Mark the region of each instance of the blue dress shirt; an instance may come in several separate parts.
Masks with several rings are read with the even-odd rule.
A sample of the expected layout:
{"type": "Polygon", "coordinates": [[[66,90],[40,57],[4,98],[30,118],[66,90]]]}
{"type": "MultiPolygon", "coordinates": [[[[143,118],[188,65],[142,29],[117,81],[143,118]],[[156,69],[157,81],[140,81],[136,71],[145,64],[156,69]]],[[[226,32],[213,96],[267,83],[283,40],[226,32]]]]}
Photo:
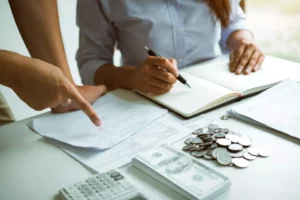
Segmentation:
{"type": "Polygon", "coordinates": [[[205,0],[78,0],[77,5],[77,22],[80,32],[79,47],[76,57],[80,73],[84,84],[90,84],[94,85],[94,75],[98,68],[105,64],[113,62],[114,46],[121,50],[122,58],[122,64],[128,66],[140,66],[148,55],[144,49],[144,45],[156,51],[165,57],[177,59],[179,69],[180,68],[211,58],[221,55],[221,46],[226,47],[227,40],[231,33],[237,30],[248,29],[248,27],[244,13],[239,5],[239,0],[231,0],[231,7],[232,11],[228,28],[223,28],[208,6],[205,0]]]}

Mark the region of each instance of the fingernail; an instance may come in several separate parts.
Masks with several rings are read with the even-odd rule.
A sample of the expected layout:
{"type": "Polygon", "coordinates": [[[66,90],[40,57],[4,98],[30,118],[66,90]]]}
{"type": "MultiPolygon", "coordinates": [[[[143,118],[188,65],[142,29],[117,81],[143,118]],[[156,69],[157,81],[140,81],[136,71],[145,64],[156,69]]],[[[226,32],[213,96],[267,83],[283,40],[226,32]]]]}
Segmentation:
{"type": "Polygon", "coordinates": [[[95,120],[94,123],[96,126],[100,126],[101,125],[101,121],[99,120],[95,120]]]}
{"type": "Polygon", "coordinates": [[[249,73],[251,72],[251,67],[247,67],[246,72],[249,73]]]}
{"type": "Polygon", "coordinates": [[[255,69],[256,72],[259,68],[259,66],[257,64],[254,69],[255,69]]]}

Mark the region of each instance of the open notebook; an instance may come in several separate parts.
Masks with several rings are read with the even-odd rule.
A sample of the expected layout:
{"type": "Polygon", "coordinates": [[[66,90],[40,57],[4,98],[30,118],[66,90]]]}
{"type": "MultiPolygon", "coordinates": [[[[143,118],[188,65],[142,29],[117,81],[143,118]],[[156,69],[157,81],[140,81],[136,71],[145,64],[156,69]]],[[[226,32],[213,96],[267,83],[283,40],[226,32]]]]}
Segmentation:
{"type": "Polygon", "coordinates": [[[290,77],[294,73],[293,70],[288,71],[286,67],[291,65],[291,62],[267,56],[261,70],[247,75],[236,75],[230,72],[228,66],[229,62],[228,57],[223,56],[223,57],[199,64],[188,67],[180,70],[180,74],[185,78],[192,87],[191,89],[177,81],[172,89],[168,92],[162,95],[156,96],[152,96],[145,94],[141,94],[185,117],[190,117],[220,106],[245,96],[249,96],[265,90],[279,82],[290,77]]]}

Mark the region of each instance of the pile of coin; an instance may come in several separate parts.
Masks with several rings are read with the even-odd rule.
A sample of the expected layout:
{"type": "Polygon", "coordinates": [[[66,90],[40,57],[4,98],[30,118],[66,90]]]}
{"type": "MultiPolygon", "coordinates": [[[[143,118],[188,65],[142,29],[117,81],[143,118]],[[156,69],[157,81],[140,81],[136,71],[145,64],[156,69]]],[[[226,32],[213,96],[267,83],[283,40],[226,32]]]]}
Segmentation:
{"type": "Polygon", "coordinates": [[[197,136],[188,138],[184,141],[185,145],[182,150],[190,153],[193,157],[200,158],[204,158],[210,160],[217,160],[218,163],[225,166],[231,166],[233,165],[237,167],[242,168],[248,167],[250,163],[249,161],[256,159],[258,156],[263,157],[267,157],[271,154],[266,150],[258,148],[254,148],[250,147],[252,144],[252,138],[243,136],[239,133],[234,132],[226,128],[221,128],[216,124],[212,124],[207,127],[196,129],[192,134],[197,136]]]}

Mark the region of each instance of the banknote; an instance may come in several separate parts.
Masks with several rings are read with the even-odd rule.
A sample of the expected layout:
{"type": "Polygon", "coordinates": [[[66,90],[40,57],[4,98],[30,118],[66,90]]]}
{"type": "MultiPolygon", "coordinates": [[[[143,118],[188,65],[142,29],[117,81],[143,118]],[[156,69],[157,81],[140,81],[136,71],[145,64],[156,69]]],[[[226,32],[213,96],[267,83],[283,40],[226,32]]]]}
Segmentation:
{"type": "Polygon", "coordinates": [[[223,190],[229,187],[231,181],[227,177],[190,156],[172,148],[168,146],[164,145],[149,150],[141,153],[134,158],[132,164],[149,175],[157,179],[165,184],[181,193],[185,196],[191,199],[206,199],[206,197],[211,197],[223,190]]]}

